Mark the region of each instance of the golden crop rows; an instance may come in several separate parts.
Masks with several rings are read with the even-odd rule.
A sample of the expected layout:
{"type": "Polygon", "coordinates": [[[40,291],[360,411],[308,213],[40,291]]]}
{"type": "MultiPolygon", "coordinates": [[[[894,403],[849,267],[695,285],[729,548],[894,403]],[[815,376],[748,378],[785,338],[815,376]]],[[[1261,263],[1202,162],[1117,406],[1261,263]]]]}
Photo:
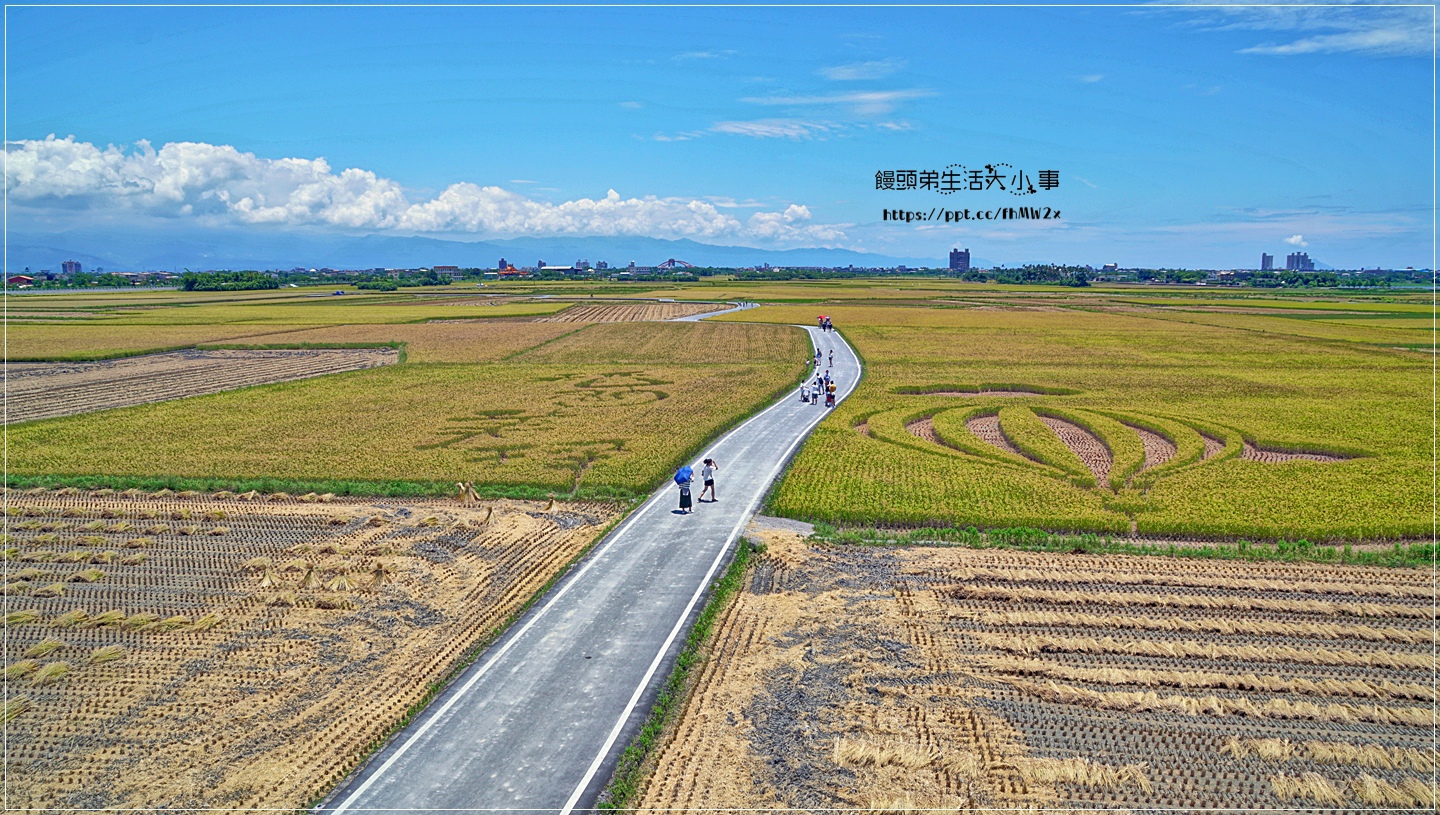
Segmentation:
{"type": "MultiPolygon", "coordinates": [[[[1042,309],[1014,296],[1011,303],[966,301],[964,307],[820,305],[764,307],[716,319],[806,323],[823,310],[866,360],[866,378],[801,451],[773,499],[776,509],[789,515],[849,524],[1035,526],[1049,529],[1157,535],[1366,541],[1421,537],[1430,527],[1429,442],[1414,432],[1429,422],[1428,367],[1416,354],[1392,349],[1386,336],[1372,335],[1370,343],[1340,343],[1304,335],[1189,322],[1159,306],[1042,309]]],[[[1299,324],[1287,317],[1227,315],[1299,324]]]]}
{"type": "MultiPolygon", "coordinates": [[[[670,324],[596,325],[536,348],[540,360],[466,364],[414,363],[10,427],[10,472],[25,474],[436,481],[527,486],[567,493],[579,487],[637,492],[648,489],[703,440],[752,411],[799,374],[806,354],[805,336],[793,327],[670,324]],[[580,362],[588,355],[607,360],[602,364],[580,362]]],[[[528,324],[510,324],[531,340],[528,324]]],[[[483,332],[469,341],[489,342],[483,332]]]]}

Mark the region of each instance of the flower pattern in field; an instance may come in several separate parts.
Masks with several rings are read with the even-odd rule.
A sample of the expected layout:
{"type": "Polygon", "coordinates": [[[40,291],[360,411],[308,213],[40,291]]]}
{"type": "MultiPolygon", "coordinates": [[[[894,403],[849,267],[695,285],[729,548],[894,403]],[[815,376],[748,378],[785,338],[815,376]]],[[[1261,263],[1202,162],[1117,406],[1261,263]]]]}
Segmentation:
{"type": "Polygon", "coordinates": [[[944,407],[903,423],[912,440],[876,435],[879,441],[907,445],[917,439],[928,445],[1016,466],[1029,467],[1046,475],[1066,479],[1079,486],[1118,491],[1128,487],[1147,488],[1163,477],[1189,467],[1235,458],[1266,463],[1284,463],[1298,460],[1329,464],[1357,457],[1352,454],[1305,449],[1276,449],[1259,445],[1241,430],[1201,421],[1095,410],[1077,410],[1049,404],[1028,405],[944,407]]]}

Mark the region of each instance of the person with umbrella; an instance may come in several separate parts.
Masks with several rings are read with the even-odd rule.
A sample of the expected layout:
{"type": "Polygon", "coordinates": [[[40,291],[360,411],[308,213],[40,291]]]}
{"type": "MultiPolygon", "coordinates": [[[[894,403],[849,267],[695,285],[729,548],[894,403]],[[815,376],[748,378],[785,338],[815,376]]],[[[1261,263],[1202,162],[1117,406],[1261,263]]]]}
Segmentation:
{"type": "Polygon", "coordinates": [[[684,465],[675,473],[674,480],[679,489],[679,511],[683,514],[689,513],[692,508],[691,486],[693,475],[692,466],[684,465]]]}

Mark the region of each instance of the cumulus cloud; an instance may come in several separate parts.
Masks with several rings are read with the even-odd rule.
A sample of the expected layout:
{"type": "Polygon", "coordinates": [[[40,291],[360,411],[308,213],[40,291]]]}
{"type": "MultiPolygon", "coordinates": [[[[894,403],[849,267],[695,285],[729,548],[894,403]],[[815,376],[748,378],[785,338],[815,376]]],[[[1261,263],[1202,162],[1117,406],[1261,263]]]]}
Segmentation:
{"type": "Polygon", "coordinates": [[[250,224],[315,225],[383,231],[480,233],[496,235],[587,235],[756,240],[784,243],[832,243],[845,237],[839,226],[813,224],[807,207],[792,205],[782,212],[760,212],[743,222],[708,202],[672,197],[623,198],[612,189],[601,199],[585,198],[557,203],[538,201],[500,187],[456,182],[429,200],[411,201],[399,183],[355,167],[335,172],[323,158],[264,159],[229,146],[192,142],[169,143],[158,149],[143,141],[128,151],[116,146],[101,147],[69,137],[57,140],[53,135],[45,139],[6,142],[5,187],[12,203],[37,208],[126,209],[152,216],[250,224]]]}
{"type": "Polygon", "coordinates": [[[1296,234],[1283,240],[1287,244],[1300,247],[1304,247],[1308,246],[1308,242],[1306,242],[1301,234],[1296,234]]]}

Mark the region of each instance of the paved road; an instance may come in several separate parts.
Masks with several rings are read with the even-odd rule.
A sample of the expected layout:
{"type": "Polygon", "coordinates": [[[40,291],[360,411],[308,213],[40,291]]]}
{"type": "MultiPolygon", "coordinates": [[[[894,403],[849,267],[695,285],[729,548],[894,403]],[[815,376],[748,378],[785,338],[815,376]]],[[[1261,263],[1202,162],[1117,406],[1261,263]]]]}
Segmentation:
{"type": "MultiPolygon", "coordinates": [[[[567,812],[592,806],[612,771],[617,757],[641,724],[712,578],[716,576],[766,491],[801,441],[828,411],[824,406],[802,405],[794,391],[718,440],[705,454],[719,461],[718,502],[697,504],[694,514],[677,515],[677,491],[668,483],[637,510],[363,770],[316,811],[396,812],[421,809],[567,812]]],[[[841,398],[849,394],[860,376],[859,360],[838,334],[808,329],[821,351],[835,350],[833,371],[841,398]]]]}
{"type": "Polygon", "coordinates": [[[708,318],[731,313],[737,312],[756,307],[759,304],[751,302],[740,302],[734,304],[732,307],[724,310],[708,312],[676,318],[673,318],[669,321],[684,322],[696,322],[708,318]]]}

